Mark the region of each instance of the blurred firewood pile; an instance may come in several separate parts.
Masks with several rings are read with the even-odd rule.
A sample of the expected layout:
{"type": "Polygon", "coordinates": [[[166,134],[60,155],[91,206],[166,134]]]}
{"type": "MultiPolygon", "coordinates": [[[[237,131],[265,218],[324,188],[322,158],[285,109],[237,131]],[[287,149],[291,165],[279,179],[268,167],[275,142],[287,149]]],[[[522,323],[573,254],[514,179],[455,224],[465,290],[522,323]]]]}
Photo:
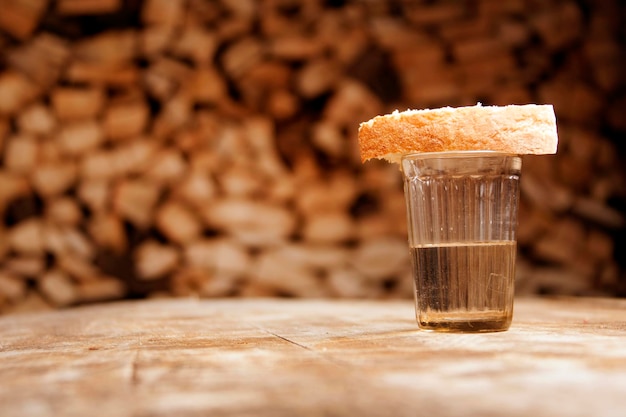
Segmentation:
{"type": "Polygon", "coordinates": [[[381,162],[360,163],[356,141],[357,123],[396,109],[483,104],[554,103],[561,141],[558,156],[524,157],[519,235],[517,293],[537,293],[626,295],[626,282],[619,254],[623,246],[625,186],[620,152],[626,129],[624,69],[624,7],[619,1],[529,0],[428,1],[216,0],[0,0],[0,312],[23,311],[114,299],[168,296],[412,297],[401,177],[397,167],[381,162]]]}

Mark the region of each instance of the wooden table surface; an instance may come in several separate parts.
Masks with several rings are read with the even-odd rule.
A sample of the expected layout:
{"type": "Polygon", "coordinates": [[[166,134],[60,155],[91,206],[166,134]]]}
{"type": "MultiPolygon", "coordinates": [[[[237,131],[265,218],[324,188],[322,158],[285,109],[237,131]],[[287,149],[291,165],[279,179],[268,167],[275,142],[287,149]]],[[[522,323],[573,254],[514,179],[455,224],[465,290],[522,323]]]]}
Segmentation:
{"type": "Polygon", "coordinates": [[[0,416],[310,416],[626,416],[626,299],[517,299],[513,325],[508,332],[484,334],[438,334],[417,330],[411,301],[245,300],[213,300],[167,299],[88,306],[62,311],[0,317],[0,416]]]}

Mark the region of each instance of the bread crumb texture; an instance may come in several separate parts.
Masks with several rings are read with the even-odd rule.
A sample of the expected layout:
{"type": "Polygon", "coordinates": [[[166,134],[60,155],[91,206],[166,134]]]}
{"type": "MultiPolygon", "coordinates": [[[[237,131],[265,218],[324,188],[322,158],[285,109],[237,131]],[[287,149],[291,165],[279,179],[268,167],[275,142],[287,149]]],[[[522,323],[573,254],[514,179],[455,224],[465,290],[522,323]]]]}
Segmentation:
{"type": "Polygon", "coordinates": [[[483,106],[478,104],[474,106],[453,108],[449,107],[434,109],[395,111],[390,114],[375,117],[368,121],[360,124],[358,134],[361,158],[363,162],[373,158],[384,159],[398,164],[404,154],[413,153],[473,150],[488,150],[520,155],[529,154],[553,154],[557,152],[558,139],[555,112],[552,105],[534,105],[483,106]]]}

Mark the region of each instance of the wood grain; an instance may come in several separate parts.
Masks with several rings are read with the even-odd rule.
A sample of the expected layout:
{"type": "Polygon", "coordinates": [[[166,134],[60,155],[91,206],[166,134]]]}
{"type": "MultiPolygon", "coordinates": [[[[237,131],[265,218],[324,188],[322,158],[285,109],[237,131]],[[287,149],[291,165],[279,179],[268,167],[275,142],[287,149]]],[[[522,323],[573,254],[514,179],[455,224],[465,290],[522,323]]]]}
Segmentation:
{"type": "Polygon", "coordinates": [[[514,322],[509,332],[486,334],[437,334],[417,330],[412,303],[404,301],[349,301],[260,299],[220,300],[166,299],[96,305],[36,314],[17,314],[0,318],[0,407],[2,416],[165,416],[236,415],[275,416],[310,415],[346,416],[350,415],[525,416],[626,416],[626,299],[567,299],[517,299],[514,322]]]}

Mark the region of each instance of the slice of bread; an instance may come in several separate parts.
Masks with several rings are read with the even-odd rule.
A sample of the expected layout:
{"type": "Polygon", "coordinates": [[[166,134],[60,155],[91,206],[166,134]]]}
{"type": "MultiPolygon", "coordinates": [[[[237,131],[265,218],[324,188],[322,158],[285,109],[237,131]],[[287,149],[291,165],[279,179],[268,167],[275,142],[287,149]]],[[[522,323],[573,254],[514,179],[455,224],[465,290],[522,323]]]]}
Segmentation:
{"type": "Polygon", "coordinates": [[[362,162],[374,158],[384,159],[390,162],[400,163],[402,155],[410,153],[474,150],[488,150],[514,154],[556,154],[558,140],[555,115],[552,105],[533,105],[483,106],[479,104],[475,106],[454,108],[448,107],[430,110],[409,110],[376,117],[360,125],[358,135],[362,162]]]}

